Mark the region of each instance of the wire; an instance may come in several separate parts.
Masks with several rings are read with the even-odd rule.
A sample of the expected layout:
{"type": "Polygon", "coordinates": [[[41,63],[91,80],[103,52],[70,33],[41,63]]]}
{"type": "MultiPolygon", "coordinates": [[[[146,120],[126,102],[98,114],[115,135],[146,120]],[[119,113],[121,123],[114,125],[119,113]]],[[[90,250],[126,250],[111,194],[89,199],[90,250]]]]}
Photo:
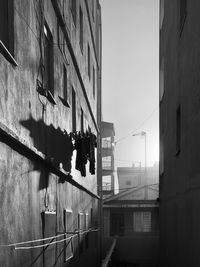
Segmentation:
{"type": "Polygon", "coordinates": [[[87,230],[82,232],[79,231],[75,232],[74,233],[72,236],[65,238],[64,239],[52,242],[50,242],[47,244],[38,245],[29,247],[16,247],[14,246],[21,245],[32,243],[44,241],[57,238],[63,236],[67,234],[72,234],[68,232],[65,232],[65,233],[53,236],[47,238],[37,239],[29,241],[20,242],[6,245],[0,245],[0,247],[15,247],[15,249],[26,249],[37,248],[47,246],[53,244],[59,243],[74,237],[78,235],[79,234],[83,234],[87,232],[94,232],[99,231],[99,228],[95,229],[91,228],[87,230]]]}
{"type": "Polygon", "coordinates": [[[157,107],[153,109],[153,110],[147,118],[136,128],[134,129],[136,130],[131,131],[129,134],[123,137],[122,137],[115,141],[115,145],[116,144],[121,141],[122,141],[127,138],[131,135],[135,133],[137,131],[151,118],[154,113],[158,108],[160,106],[157,106],[157,107]]]}
{"type": "MultiPolygon", "coordinates": [[[[120,191],[125,190],[123,191],[127,191],[131,189],[137,189],[138,188],[139,189],[145,187],[145,184],[144,186],[136,186],[124,188],[116,189],[114,190],[120,191]]],[[[155,183],[153,184],[147,184],[146,186],[149,187],[155,185],[159,185],[159,183],[155,183]]]]}
{"type": "Polygon", "coordinates": [[[75,236],[78,234],[76,234],[67,238],[65,238],[61,240],[56,241],[47,243],[47,244],[40,245],[27,247],[15,247],[15,250],[23,250],[32,249],[44,247],[52,245],[63,242],[67,240],[71,239],[75,236]]]}
{"type": "Polygon", "coordinates": [[[6,245],[0,245],[0,247],[9,247],[19,245],[26,244],[30,243],[39,242],[52,239],[55,238],[60,237],[66,234],[64,233],[59,235],[49,237],[47,238],[37,239],[29,241],[20,242],[6,245]]]}

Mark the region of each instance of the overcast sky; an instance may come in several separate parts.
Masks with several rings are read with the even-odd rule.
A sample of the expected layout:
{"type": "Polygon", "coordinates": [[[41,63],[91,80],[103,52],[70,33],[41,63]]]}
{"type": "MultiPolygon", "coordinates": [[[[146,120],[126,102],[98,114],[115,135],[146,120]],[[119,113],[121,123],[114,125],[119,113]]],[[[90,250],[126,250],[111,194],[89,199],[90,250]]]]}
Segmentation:
{"type": "Polygon", "coordinates": [[[144,137],[137,136],[132,138],[132,133],[137,133],[144,130],[147,134],[146,136],[147,144],[147,165],[152,165],[154,161],[158,161],[159,154],[158,143],[159,133],[158,124],[159,102],[158,98],[159,70],[159,0],[100,0],[102,12],[102,36],[103,54],[102,58],[103,62],[102,69],[102,97],[103,121],[114,122],[116,136],[115,139],[117,142],[115,148],[115,166],[128,166],[141,161],[144,167],[145,158],[144,137]]]}

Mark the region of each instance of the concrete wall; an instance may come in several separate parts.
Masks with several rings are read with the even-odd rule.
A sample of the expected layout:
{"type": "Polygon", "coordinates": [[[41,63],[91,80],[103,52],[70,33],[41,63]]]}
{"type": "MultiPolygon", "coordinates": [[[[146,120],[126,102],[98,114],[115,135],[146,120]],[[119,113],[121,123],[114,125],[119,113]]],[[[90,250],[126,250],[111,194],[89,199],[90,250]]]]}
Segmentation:
{"type": "Polygon", "coordinates": [[[199,103],[200,95],[199,91],[200,85],[199,73],[200,61],[200,23],[199,18],[200,4],[198,0],[187,1],[186,17],[183,24],[180,28],[180,3],[185,1],[164,1],[164,18],[162,28],[160,34],[160,60],[164,59],[164,93],[160,103],[160,143],[162,144],[163,160],[162,172],[160,174],[160,213],[161,227],[160,232],[161,262],[160,266],[199,266],[200,262],[200,255],[198,250],[200,239],[199,225],[200,215],[198,202],[200,193],[200,167],[199,163],[200,155],[200,140],[199,136],[200,132],[200,107],[199,103]],[[181,111],[180,122],[180,148],[177,152],[176,145],[177,128],[176,125],[176,113],[179,106],[181,111]]]}
{"type": "MultiPolygon", "coordinates": [[[[77,1],[77,22],[75,27],[72,17],[70,6],[70,1],[65,1],[66,7],[60,6],[61,1],[32,1],[20,0],[14,2],[14,58],[18,65],[11,63],[4,55],[0,53],[0,69],[1,73],[0,82],[1,94],[0,105],[0,199],[1,218],[0,222],[1,244],[5,245],[30,240],[43,238],[45,234],[45,223],[42,215],[44,211],[52,211],[56,212],[55,224],[48,234],[53,236],[64,231],[64,209],[72,209],[74,224],[74,230],[78,228],[78,212],[89,213],[90,227],[98,227],[99,215],[99,202],[97,192],[98,176],[89,174],[89,165],[87,165],[87,176],[83,178],[75,168],[76,151],[71,153],[70,144],[65,138],[63,131],[72,132],[72,85],[76,94],[76,112],[77,116],[76,125],[77,130],[81,130],[81,108],[83,112],[84,131],[89,126],[98,138],[99,132],[98,118],[100,110],[99,98],[101,91],[99,80],[101,63],[99,51],[101,46],[99,36],[100,12],[99,1],[95,1],[94,20],[92,16],[92,1],[77,1]],[[41,75],[43,52],[43,23],[45,19],[53,38],[53,47],[54,69],[53,75],[54,87],[54,98],[56,105],[51,104],[48,99],[37,92],[37,79],[41,79],[41,75]],[[59,97],[63,98],[63,63],[67,70],[68,108],[63,103],[59,97]],[[84,29],[83,44],[83,54],[80,50],[79,41],[79,10],[80,6],[83,13],[83,25],[84,29]],[[89,43],[91,54],[91,79],[87,74],[87,47],[89,43]],[[60,31],[64,37],[60,47],[58,45],[58,24],[60,27],[60,31]],[[95,96],[93,92],[93,80],[92,71],[94,66],[95,72],[95,96]],[[63,168],[59,169],[59,163],[62,163],[63,168]]],[[[85,240],[81,253],[78,241],[74,240],[74,257],[71,261],[64,263],[64,242],[51,246],[51,257],[48,253],[48,248],[44,253],[42,248],[26,250],[16,250],[12,247],[0,247],[0,266],[10,267],[15,266],[64,266],[84,266],[87,259],[87,266],[96,266],[99,259],[99,231],[88,233],[89,244],[85,240]]]]}

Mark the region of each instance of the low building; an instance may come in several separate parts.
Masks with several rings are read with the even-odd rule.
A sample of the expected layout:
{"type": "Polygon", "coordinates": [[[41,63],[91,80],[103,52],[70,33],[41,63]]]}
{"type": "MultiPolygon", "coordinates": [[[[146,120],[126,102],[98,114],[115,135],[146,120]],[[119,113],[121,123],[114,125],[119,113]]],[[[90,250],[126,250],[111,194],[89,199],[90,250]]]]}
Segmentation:
{"type": "Polygon", "coordinates": [[[153,166],[143,167],[142,167],[140,163],[139,166],[134,165],[131,167],[118,167],[117,170],[118,179],[119,187],[119,191],[121,192],[125,190],[125,191],[132,188],[137,188],[138,186],[147,185],[158,187],[159,177],[159,167],[157,161],[153,166]]]}
{"type": "Polygon", "coordinates": [[[103,204],[104,220],[104,243],[105,251],[107,250],[112,242],[113,238],[117,238],[115,252],[112,258],[112,261],[130,266],[158,266],[158,250],[159,232],[158,191],[158,185],[157,187],[149,185],[140,185],[133,188],[125,190],[104,200],[103,204]],[[148,198],[144,198],[146,191],[148,198]]]}

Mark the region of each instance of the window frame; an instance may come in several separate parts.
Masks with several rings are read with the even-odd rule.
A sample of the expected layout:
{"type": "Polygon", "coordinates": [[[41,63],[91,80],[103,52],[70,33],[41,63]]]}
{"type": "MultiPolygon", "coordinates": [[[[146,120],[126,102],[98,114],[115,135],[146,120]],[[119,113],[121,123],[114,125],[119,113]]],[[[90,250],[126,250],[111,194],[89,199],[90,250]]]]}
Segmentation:
{"type": "Polygon", "coordinates": [[[152,215],[151,211],[134,211],[133,214],[133,229],[135,233],[150,233],[152,230],[152,215]],[[146,230],[145,227],[145,215],[148,215],[149,217],[149,223],[148,228],[150,229],[146,230]],[[139,219],[139,223],[135,221],[137,220],[139,219]],[[139,227],[138,228],[138,229],[135,228],[139,227]],[[140,216],[137,216],[138,215],[140,216]]]}
{"type": "MultiPolygon", "coordinates": [[[[5,0],[5,3],[3,4],[7,5],[7,11],[6,9],[7,15],[7,19],[5,23],[6,24],[2,26],[2,28],[6,28],[7,34],[6,32],[6,36],[4,36],[6,40],[3,40],[3,38],[0,39],[0,52],[6,59],[8,61],[15,66],[18,66],[18,64],[15,59],[14,56],[14,4],[13,0],[5,0]]],[[[3,10],[1,11],[5,13],[5,10],[3,10]]],[[[4,0],[1,1],[2,4],[4,0]]]]}
{"type": "MultiPolygon", "coordinates": [[[[65,238],[67,238],[71,236],[70,232],[74,232],[73,221],[73,214],[72,210],[65,209],[64,212],[64,221],[65,233],[65,238]],[[69,227],[68,225],[69,221],[71,222],[71,226],[69,227]],[[69,217],[70,215],[70,219],[69,217]],[[72,226],[72,230],[71,228],[72,226]]],[[[73,258],[74,257],[73,244],[72,245],[73,240],[72,239],[70,240],[65,240],[64,245],[64,262],[66,262],[73,258]],[[67,246],[71,245],[70,246],[70,247],[67,246]],[[69,249],[69,251],[66,250],[69,249]],[[68,255],[69,253],[69,257],[68,255]]]]}
{"type": "Polygon", "coordinates": [[[53,43],[53,36],[50,30],[46,21],[45,21],[43,26],[44,28],[44,68],[44,73],[43,78],[44,84],[44,88],[46,88],[52,95],[54,98],[54,62],[53,43]],[[47,64],[47,68],[45,68],[46,66],[47,64]],[[46,58],[45,56],[46,53],[46,58]],[[47,70],[47,74],[46,72],[47,70]]]}

